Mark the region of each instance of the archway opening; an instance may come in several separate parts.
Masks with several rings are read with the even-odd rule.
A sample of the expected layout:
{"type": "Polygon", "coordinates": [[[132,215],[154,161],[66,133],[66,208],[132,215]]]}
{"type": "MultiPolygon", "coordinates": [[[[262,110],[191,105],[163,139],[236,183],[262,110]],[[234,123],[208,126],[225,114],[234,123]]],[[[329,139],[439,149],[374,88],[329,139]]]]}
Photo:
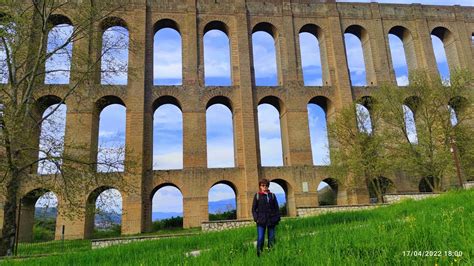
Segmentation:
{"type": "Polygon", "coordinates": [[[99,121],[98,142],[97,165],[97,172],[124,172],[125,148],[126,113],[126,109],[124,105],[118,103],[114,103],[106,106],[100,113],[99,121]]]}
{"type": "Polygon", "coordinates": [[[274,193],[278,202],[279,207],[281,216],[287,216],[289,215],[288,196],[288,187],[286,181],[285,181],[281,179],[275,179],[270,182],[269,189],[272,193],[274,193]]]}
{"type": "Polygon", "coordinates": [[[358,128],[360,132],[370,135],[373,131],[371,118],[369,110],[367,107],[361,104],[357,103],[356,106],[356,115],[358,128]]]}
{"type": "Polygon", "coordinates": [[[393,183],[390,179],[380,176],[380,177],[369,180],[367,180],[368,189],[369,191],[370,202],[373,203],[384,203],[384,199],[383,196],[388,193],[392,193],[396,192],[396,189],[393,183]]]}
{"type": "Polygon", "coordinates": [[[101,84],[106,85],[126,85],[128,81],[128,67],[129,33],[127,28],[121,25],[119,26],[114,25],[105,29],[102,36],[101,66],[101,84]]]}
{"type": "Polygon", "coordinates": [[[232,85],[231,69],[230,48],[229,38],[224,31],[212,28],[206,31],[203,38],[204,46],[204,68],[205,86],[228,86],[232,85]]]}
{"type": "Polygon", "coordinates": [[[166,101],[168,102],[159,106],[154,113],[153,120],[153,170],[183,169],[183,121],[182,112],[177,102],[171,101],[166,101]]]}
{"type": "Polygon", "coordinates": [[[208,201],[209,221],[224,220],[232,220],[237,219],[237,204],[236,197],[237,195],[235,187],[232,183],[224,181],[219,182],[212,186],[208,193],[208,201]]]}
{"type": "Polygon", "coordinates": [[[275,35],[275,30],[272,25],[265,23],[260,23],[254,27],[252,34],[252,41],[253,63],[255,86],[276,86],[279,84],[278,80],[276,40],[274,39],[275,35]]]}
{"type": "Polygon", "coordinates": [[[274,105],[267,103],[262,103],[258,105],[258,121],[260,152],[261,166],[283,166],[283,155],[282,142],[280,122],[280,114],[278,109],[274,105]]]}
{"type": "Polygon", "coordinates": [[[313,159],[313,165],[330,165],[330,154],[329,143],[326,114],[326,109],[330,101],[322,97],[317,97],[309,102],[307,106],[308,114],[310,135],[312,155],[313,159]]]}
{"type": "Polygon", "coordinates": [[[312,33],[308,32],[300,32],[299,34],[301,65],[303,74],[304,86],[323,86],[323,77],[321,60],[320,45],[317,36],[312,33]]]}
{"type": "Polygon", "coordinates": [[[326,178],[320,182],[317,189],[319,206],[336,205],[337,205],[338,190],[339,188],[337,180],[336,180],[332,178],[326,178]]]}
{"type": "Polygon", "coordinates": [[[206,112],[207,156],[208,160],[207,164],[209,168],[234,167],[234,147],[233,124],[233,117],[231,109],[225,105],[220,103],[209,105],[206,112]]]}
{"type": "Polygon", "coordinates": [[[69,39],[72,37],[73,27],[69,24],[57,24],[49,31],[48,35],[46,53],[54,53],[45,61],[45,84],[69,84],[72,55],[73,42],[69,39]]]}
{"type": "Polygon", "coordinates": [[[181,85],[183,76],[182,57],[182,39],[176,23],[172,21],[164,22],[163,23],[159,22],[154,36],[154,44],[153,48],[154,58],[153,63],[154,61],[153,75],[154,85],[181,85]]]}
{"type": "Polygon", "coordinates": [[[404,115],[406,135],[410,143],[414,144],[418,143],[417,133],[415,119],[414,113],[412,109],[408,106],[404,104],[405,105],[402,105],[404,115]]]}
{"type": "Polygon", "coordinates": [[[20,223],[19,224],[19,242],[41,242],[54,240],[55,236],[58,207],[58,199],[54,192],[44,189],[36,189],[25,195],[21,200],[21,208],[19,216],[20,223]]]}
{"type": "Polygon", "coordinates": [[[152,195],[152,231],[169,230],[174,230],[183,228],[183,197],[181,191],[177,187],[172,184],[165,184],[156,188],[156,191],[152,195]]]}
{"type": "Polygon", "coordinates": [[[67,108],[65,104],[56,103],[47,107],[43,113],[39,139],[39,149],[38,160],[39,158],[37,173],[41,175],[48,174],[55,174],[59,172],[62,165],[62,156],[64,149],[64,142],[66,122],[66,118],[67,108]]]}
{"type": "Polygon", "coordinates": [[[439,181],[432,177],[433,176],[427,176],[429,177],[424,177],[420,180],[419,185],[419,192],[426,192],[424,193],[434,192],[439,186],[439,181]]]}
{"type": "Polygon", "coordinates": [[[93,191],[88,198],[86,208],[86,217],[85,234],[86,238],[97,238],[116,237],[121,235],[122,213],[122,195],[117,189],[109,187],[100,187],[93,191]]]}
{"type": "Polygon", "coordinates": [[[370,63],[371,57],[369,53],[368,38],[367,32],[361,27],[356,25],[352,25],[345,30],[344,35],[345,49],[350,78],[352,86],[367,86],[369,77],[368,78],[367,68],[370,67],[366,64],[370,63]]]}
{"type": "Polygon", "coordinates": [[[390,33],[388,34],[389,44],[391,54],[393,69],[395,73],[396,81],[398,86],[407,86],[409,81],[408,78],[408,67],[406,53],[405,54],[404,44],[401,38],[394,34],[390,33]]]}

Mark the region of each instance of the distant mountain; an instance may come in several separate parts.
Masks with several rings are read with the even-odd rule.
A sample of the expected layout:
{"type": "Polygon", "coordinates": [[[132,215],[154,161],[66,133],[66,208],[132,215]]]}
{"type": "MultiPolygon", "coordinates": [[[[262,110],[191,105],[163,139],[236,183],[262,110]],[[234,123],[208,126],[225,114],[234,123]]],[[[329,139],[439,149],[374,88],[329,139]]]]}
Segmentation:
{"type": "Polygon", "coordinates": [[[38,219],[47,219],[51,218],[53,219],[57,217],[57,208],[55,207],[35,207],[35,218],[38,219]]]}
{"type": "Polygon", "coordinates": [[[152,221],[167,219],[174,217],[178,217],[178,216],[182,217],[183,215],[183,213],[181,212],[153,212],[152,215],[152,221]]]}
{"type": "MultiPolygon", "coordinates": [[[[213,214],[225,212],[236,208],[236,203],[235,199],[226,199],[222,200],[209,202],[209,213],[213,214]]],[[[101,213],[101,215],[96,215],[95,220],[95,225],[102,225],[110,223],[121,224],[121,214],[115,213],[101,213]]],[[[35,210],[35,217],[40,218],[55,218],[57,215],[57,208],[52,208],[36,207],[35,210]]],[[[183,212],[152,212],[152,219],[153,221],[171,218],[172,217],[183,216],[183,212]]],[[[284,194],[275,194],[280,205],[286,201],[284,194]]]]}

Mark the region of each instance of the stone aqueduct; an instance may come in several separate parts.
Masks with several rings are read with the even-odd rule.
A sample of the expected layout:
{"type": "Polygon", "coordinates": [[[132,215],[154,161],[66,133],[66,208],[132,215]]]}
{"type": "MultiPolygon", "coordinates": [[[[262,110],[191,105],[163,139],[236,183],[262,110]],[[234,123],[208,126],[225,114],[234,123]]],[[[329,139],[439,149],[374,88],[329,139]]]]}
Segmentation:
{"type": "MultiPolygon", "coordinates": [[[[94,161],[97,156],[98,115],[104,106],[97,102],[118,103],[126,105],[126,145],[132,152],[125,154],[137,159],[133,170],[125,169],[125,179],[137,187],[132,191],[106,183],[82,192],[84,207],[91,197],[106,188],[115,187],[122,193],[123,201],[122,234],[133,234],[148,231],[151,226],[151,197],[158,188],[170,184],[177,187],[183,194],[184,227],[196,227],[208,219],[208,191],[216,183],[228,183],[236,193],[238,219],[250,218],[252,200],[258,178],[267,178],[282,185],[286,192],[289,215],[295,216],[298,207],[318,207],[317,185],[326,177],[324,166],[313,166],[308,124],[307,103],[316,103],[324,109],[329,123],[334,112],[343,106],[368,95],[383,82],[395,82],[388,41],[389,32],[398,36],[403,40],[409,69],[422,68],[437,72],[430,34],[436,35],[443,41],[450,69],[461,67],[474,70],[474,47],[471,41],[474,31],[474,7],[409,5],[368,3],[322,3],[312,0],[130,0],[125,7],[114,13],[115,21],[128,29],[131,40],[144,44],[129,54],[129,66],[134,72],[125,86],[100,85],[99,77],[92,88],[79,88],[82,99],[77,102],[74,95],[66,99],[67,111],[65,141],[83,145],[89,149],[88,156],[94,161]],[[183,170],[152,171],[152,133],[153,113],[161,104],[176,104],[183,112],[183,170]],[[234,134],[235,168],[207,168],[206,137],[206,108],[215,103],[222,103],[232,110],[234,134]],[[183,72],[183,86],[153,86],[153,34],[164,26],[178,30],[182,38],[183,72]],[[212,28],[224,31],[230,38],[232,86],[204,87],[203,34],[212,28]],[[284,167],[262,167],[260,163],[257,116],[257,106],[262,103],[273,104],[280,112],[284,167]],[[256,86],[253,78],[252,33],[261,30],[271,33],[275,41],[278,75],[278,86],[256,86]],[[324,86],[303,86],[303,80],[298,35],[302,31],[312,33],[319,39],[324,86]],[[351,87],[343,36],[348,31],[362,40],[368,87],[351,87]]],[[[68,239],[90,237],[94,220],[89,215],[65,216],[60,212],[57,219],[56,237],[60,237],[62,224],[66,227],[65,235],[68,239]]],[[[366,183],[349,190],[339,183],[337,204],[356,204],[369,202],[366,183]]],[[[394,176],[390,177],[398,192],[418,192],[419,179],[394,176]]],[[[21,224],[22,239],[28,239],[35,202],[24,205],[21,224]]],[[[49,85],[38,98],[52,95],[62,98],[67,86],[49,85]]],[[[84,39],[74,43],[74,49],[89,49],[100,37],[96,38],[84,39]]],[[[20,189],[23,196],[36,189],[49,189],[30,182],[20,189]]],[[[62,14],[74,24],[74,9],[63,8],[62,14]]],[[[72,78],[77,63],[73,55],[72,78]]],[[[64,200],[58,193],[60,210],[64,200]]],[[[84,214],[86,209],[78,209],[79,214],[84,214]]],[[[4,220],[0,216],[0,227],[4,220]]]]}

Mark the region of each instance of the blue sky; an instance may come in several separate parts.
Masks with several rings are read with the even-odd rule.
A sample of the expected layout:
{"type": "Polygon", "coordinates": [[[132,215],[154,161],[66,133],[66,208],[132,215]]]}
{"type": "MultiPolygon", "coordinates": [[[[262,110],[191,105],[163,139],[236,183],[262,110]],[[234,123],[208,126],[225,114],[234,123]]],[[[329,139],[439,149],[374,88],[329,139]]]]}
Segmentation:
{"type": "MultiPolygon", "coordinates": [[[[181,169],[183,164],[182,151],[182,114],[178,107],[167,104],[158,108],[154,114],[153,131],[153,169],[181,169]]],[[[206,124],[208,144],[208,167],[234,167],[234,162],[232,114],[227,107],[219,104],[210,107],[206,112],[207,120],[206,124]]],[[[178,85],[182,83],[181,37],[177,31],[166,28],[157,32],[154,39],[154,85],[178,85]]],[[[230,51],[228,38],[223,32],[213,30],[206,33],[204,40],[205,84],[226,86],[231,85],[230,51]]],[[[278,112],[272,105],[262,104],[258,108],[259,137],[260,141],[262,166],[282,166],[282,154],[280,125],[278,112]]],[[[267,32],[255,32],[252,41],[256,84],[262,86],[270,86],[277,85],[277,76],[274,40],[267,32]]],[[[103,110],[100,116],[99,146],[109,151],[125,143],[125,108],[119,105],[111,105],[103,110]]],[[[324,111],[318,105],[308,104],[309,127],[314,165],[324,165],[330,163],[324,111]]],[[[320,86],[323,82],[321,72],[321,61],[318,41],[312,34],[302,33],[299,36],[305,86],[320,86]]],[[[110,57],[105,57],[102,67],[104,69],[127,65],[128,52],[126,48],[128,44],[128,33],[123,28],[114,27],[105,32],[106,38],[110,38],[113,43],[110,57]],[[113,42],[113,38],[118,38],[118,42],[113,42]]],[[[349,70],[353,85],[365,85],[365,66],[359,38],[347,33],[344,38],[347,50],[349,70]]],[[[172,187],[166,187],[159,190],[153,198],[153,211],[182,211],[182,196],[178,190],[172,187]]],[[[402,42],[397,37],[389,35],[391,56],[398,84],[402,86],[408,83],[406,63],[402,42]]],[[[46,77],[47,83],[69,83],[68,64],[63,64],[74,49],[68,46],[46,64],[47,69],[56,66],[61,70],[58,75],[46,77]]],[[[442,43],[438,38],[433,37],[433,46],[442,78],[449,78],[446,57],[442,43]]],[[[209,191],[209,200],[214,201],[236,197],[230,186],[217,185],[209,191]]],[[[127,84],[127,73],[121,73],[117,76],[102,75],[102,84],[127,84]]],[[[473,0],[459,1],[417,1],[424,4],[473,5],[473,0]]],[[[57,39],[69,35],[71,29],[67,27],[56,28],[57,39]]],[[[284,191],[274,184],[272,190],[278,194],[284,191]]],[[[48,50],[55,48],[55,42],[48,42],[48,50]]],[[[412,3],[408,1],[389,1],[400,3],[412,3]]],[[[411,133],[414,142],[416,138],[416,132],[411,133]]],[[[407,110],[406,115],[408,121],[411,113],[407,110]]],[[[108,169],[99,169],[99,171],[108,171],[108,169]]]]}

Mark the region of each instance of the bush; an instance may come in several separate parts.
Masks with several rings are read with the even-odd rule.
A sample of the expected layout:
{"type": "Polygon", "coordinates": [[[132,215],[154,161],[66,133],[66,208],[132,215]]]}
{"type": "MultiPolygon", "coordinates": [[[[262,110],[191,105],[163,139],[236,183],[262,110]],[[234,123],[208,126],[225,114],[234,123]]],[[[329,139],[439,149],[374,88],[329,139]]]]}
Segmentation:
{"type": "Polygon", "coordinates": [[[55,219],[47,218],[43,219],[41,219],[36,221],[33,227],[33,241],[36,242],[40,242],[54,240],[55,233],[56,221],[55,219]]]}
{"type": "Polygon", "coordinates": [[[166,229],[178,228],[182,228],[183,226],[183,217],[179,216],[175,217],[173,215],[173,217],[166,219],[155,221],[152,224],[152,231],[156,231],[166,229]]]}
{"type": "Polygon", "coordinates": [[[236,219],[237,215],[236,214],[236,210],[234,209],[235,210],[230,210],[220,213],[213,214],[209,214],[209,221],[224,220],[231,220],[236,219]]]}
{"type": "Polygon", "coordinates": [[[121,236],[121,225],[119,224],[112,224],[109,228],[105,229],[96,229],[95,227],[93,233],[92,238],[98,239],[96,238],[104,238],[117,237],[121,236]]]}

